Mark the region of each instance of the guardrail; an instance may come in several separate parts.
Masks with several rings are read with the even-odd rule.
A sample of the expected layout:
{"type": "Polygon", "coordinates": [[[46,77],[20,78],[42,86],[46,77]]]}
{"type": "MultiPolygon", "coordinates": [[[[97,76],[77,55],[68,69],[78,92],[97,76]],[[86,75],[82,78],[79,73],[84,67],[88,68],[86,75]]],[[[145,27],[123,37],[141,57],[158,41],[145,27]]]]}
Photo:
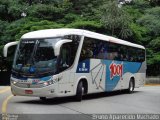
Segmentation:
{"type": "Polygon", "coordinates": [[[146,84],[160,84],[160,76],[154,77],[156,76],[147,76],[146,79],[146,84]]]}

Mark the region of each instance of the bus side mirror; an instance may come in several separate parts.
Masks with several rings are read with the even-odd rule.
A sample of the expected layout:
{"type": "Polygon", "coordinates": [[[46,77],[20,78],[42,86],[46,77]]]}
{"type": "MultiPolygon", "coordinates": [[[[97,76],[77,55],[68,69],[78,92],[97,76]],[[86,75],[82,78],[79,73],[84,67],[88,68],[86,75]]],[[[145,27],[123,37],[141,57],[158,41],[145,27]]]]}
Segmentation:
{"type": "Polygon", "coordinates": [[[55,56],[58,56],[60,53],[60,49],[63,44],[66,43],[72,42],[73,41],[68,39],[64,39],[59,41],[53,46],[54,48],[54,52],[55,56]]]}
{"type": "Polygon", "coordinates": [[[3,55],[6,59],[7,55],[9,46],[10,47],[18,44],[19,42],[20,41],[16,41],[14,42],[10,42],[5,45],[3,49],[3,55]]]}

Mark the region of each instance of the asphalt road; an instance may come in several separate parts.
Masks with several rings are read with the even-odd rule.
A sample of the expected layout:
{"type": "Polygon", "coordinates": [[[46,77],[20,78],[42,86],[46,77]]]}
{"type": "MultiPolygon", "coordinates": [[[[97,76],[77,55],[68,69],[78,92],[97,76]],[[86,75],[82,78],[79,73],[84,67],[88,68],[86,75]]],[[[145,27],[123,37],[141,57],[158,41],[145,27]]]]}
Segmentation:
{"type": "Polygon", "coordinates": [[[47,120],[47,118],[49,119],[54,117],[54,119],[58,118],[59,117],[66,119],[66,116],[63,114],[69,114],[68,116],[68,120],[70,119],[69,117],[75,118],[86,119],[93,117],[91,114],[115,114],[113,113],[119,114],[117,113],[124,114],[144,114],[142,113],[149,114],[160,114],[160,86],[147,86],[135,89],[135,93],[129,94],[122,92],[117,92],[105,93],[95,94],[84,96],[82,101],[80,102],[76,102],[73,97],[57,98],[50,99],[44,102],[39,99],[40,98],[35,97],[13,96],[12,96],[10,91],[10,87],[2,87],[1,85],[0,90],[0,105],[1,109],[0,113],[7,114],[16,114],[23,115],[22,118],[30,119],[34,118],[34,114],[36,114],[35,116],[39,115],[39,118],[47,120]],[[71,116],[69,115],[72,114],[71,116]],[[54,116],[57,115],[59,116],[54,116]]]}

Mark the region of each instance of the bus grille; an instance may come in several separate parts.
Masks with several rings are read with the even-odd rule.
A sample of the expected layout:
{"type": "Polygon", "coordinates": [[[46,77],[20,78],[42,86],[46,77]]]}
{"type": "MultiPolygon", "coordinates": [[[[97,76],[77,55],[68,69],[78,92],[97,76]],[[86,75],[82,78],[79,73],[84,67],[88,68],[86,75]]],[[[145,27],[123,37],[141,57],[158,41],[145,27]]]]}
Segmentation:
{"type": "Polygon", "coordinates": [[[20,83],[16,83],[15,86],[23,88],[41,88],[45,86],[42,84],[32,84],[20,83]]]}

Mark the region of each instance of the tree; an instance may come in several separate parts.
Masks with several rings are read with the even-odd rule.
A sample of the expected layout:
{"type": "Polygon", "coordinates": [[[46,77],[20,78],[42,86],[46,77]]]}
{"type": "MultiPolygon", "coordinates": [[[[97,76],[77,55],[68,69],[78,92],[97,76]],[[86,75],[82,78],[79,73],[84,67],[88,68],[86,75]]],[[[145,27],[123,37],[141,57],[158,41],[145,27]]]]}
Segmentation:
{"type": "Polygon", "coordinates": [[[85,20],[98,20],[100,15],[100,11],[99,9],[106,0],[69,0],[72,4],[72,12],[85,18],[87,19],[85,20]]]}
{"type": "Polygon", "coordinates": [[[102,8],[102,13],[101,22],[104,24],[105,28],[110,30],[111,31],[111,35],[114,36],[114,35],[119,37],[122,38],[126,38],[132,35],[132,33],[130,29],[129,28],[129,24],[131,21],[130,17],[128,15],[123,9],[124,8],[119,8],[117,2],[115,1],[110,1],[109,3],[105,4],[102,8]]]}
{"type": "Polygon", "coordinates": [[[64,27],[85,29],[113,36],[127,40],[136,43],[146,46],[147,56],[147,61],[149,73],[155,75],[160,73],[155,73],[155,71],[158,71],[160,67],[160,61],[159,57],[160,51],[160,16],[160,8],[159,4],[160,0],[132,0],[132,3],[122,5],[122,7],[118,7],[118,0],[0,0],[0,54],[2,53],[3,45],[11,41],[19,40],[22,35],[28,32],[36,30],[45,29],[56,28],[60,28],[64,27]],[[24,17],[22,13],[27,14],[24,17]]]}
{"type": "Polygon", "coordinates": [[[156,7],[151,9],[146,10],[146,14],[139,19],[138,18],[137,23],[147,28],[149,32],[150,35],[153,36],[159,36],[160,34],[160,20],[159,22],[160,16],[160,7],[156,7]]]}
{"type": "Polygon", "coordinates": [[[160,0],[150,0],[150,5],[153,6],[160,6],[160,0]]]}
{"type": "MultiPolygon", "coordinates": [[[[159,22],[160,16],[160,7],[155,7],[145,10],[146,12],[142,17],[137,20],[137,22],[139,25],[144,27],[147,28],[147,34],[145,38],[147,38],[146,44],[147,50],[147,58],[148,70],[150,74],[154,74],[155,75],[155,73],[152,72],[155,71],[153,72],[158,71],[159,71],[160,66],[159,62],[160,64],[160,55],[159,57],[160,51],[159,47],[160,45],[160,20],[159,22]]],[[[159,73],[156,73],[156,75],[157,74],[159,73]]],[[[143,38],[144,40],[144,37],[143,38]]]]}
{"type": "Polygon", "coordinates": [[[65,26],[65,27],[70,28],[76,28],[80,29],[91,30],[96,32],[100,32],[102,28],[102,24],[97,22],[98,21],[89,21],[80,20],[76,21],[72,23],[65,26]]]}

